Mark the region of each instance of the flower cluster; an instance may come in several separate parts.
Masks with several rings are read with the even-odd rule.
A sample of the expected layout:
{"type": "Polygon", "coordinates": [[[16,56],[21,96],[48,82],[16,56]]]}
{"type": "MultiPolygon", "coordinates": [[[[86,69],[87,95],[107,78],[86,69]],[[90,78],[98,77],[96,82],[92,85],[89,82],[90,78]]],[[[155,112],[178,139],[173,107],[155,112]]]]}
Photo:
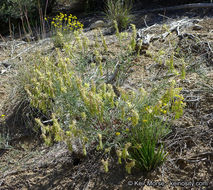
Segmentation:
{"type": "MultiPolygon", "coordinates": [[[[69,16],[67,14],[59,13],[61,14],[57,15],[53,18],[51,23],[54,28],[64,31],[71,31],[78,30],[83,28],[83,24],[78,21],[77,22],[77,17],[72,15],[71,13],[69,16]]],[[[46,17],[45,20],[47,20],[46,17]]]]}

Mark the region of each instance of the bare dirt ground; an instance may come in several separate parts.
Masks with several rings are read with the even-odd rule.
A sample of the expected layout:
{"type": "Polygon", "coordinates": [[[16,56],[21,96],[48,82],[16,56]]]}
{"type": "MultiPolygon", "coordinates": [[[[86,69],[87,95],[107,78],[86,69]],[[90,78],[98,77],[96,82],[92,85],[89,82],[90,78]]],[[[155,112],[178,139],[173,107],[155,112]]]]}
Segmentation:
{"type": "MultiPolygon", "coordinates": [[[[204,17],[200,19],[197,12],[187,12],[199,19],[199,25],[203,27],[197,31],[192,28],[187,28],[186,32],[198,36],[204,44],[198,44],[192,40],[187,42],[183,40],[179,45],[186,54],[190,50],[191,55],[187,72],[186,79],[180,82],[180,86],[183,87],[182,93],[185,99],[186,105],[183,117],[175,122],[172,127],[172,131],[164,140],[166,149],[169,153],[168,159],[162,166],[151,172],[146,174],[135,169],[131,175],[126,174],[124,167],[116,165],[117,160],[112,160],[109,173],[104,173],[101,162],[104,155],[94,149],[90,150],[87,157],[83,158],[69,152],[64,144],[60,143],[50,147],[44,147],[37,139],[32,136],[22,135],[26,128],[20,125],[15,126],[8,122],[6,126],[9,128],[11,136],[9,145],[5,142],[0,148],[0,189],[5,190],[32,189],[80,189],[102,189],[142,189],[146,190],[151,189],[195,189],[213,189],[213,53],[211,48],[213,48],[213,20],[210,16],[204,17]],[[150,181],[144,187],[143,183],[145,179],[150,181]],[[18,127],[22,128],[23,130],[18,129],[18,127]]],[[[152,82],[164,76],[164,69],[153,63],[153,59],[145,54],[135,59],[134,71],[128,79],[126,85],[136,88],[139,85],[149,88],[152,82]]],[[[4,114],[9,116],[8,107],[8,100],[12,101],[9,96],[12,92],[9,81],[16,73],[16,67],[9,67],[0,64],[0,115],[4,114]]],[[[136,14],[137,28],[144,26],[144,18],[146,18],[146,24],[151,26],[155,20],[162,16],[152,14],[145,16],[136,14]]],[[[168,43],[157,40],[149,48],[149,52],[155,53],[162,48],[167,49],[168,43]]],[[[8,53],[12,51],[8,45],[7,48],[0,47],[0,62],[8,58],[8,53]]],[[[160,23],[171,21],[171,15],[164,16],[160,23]]],[[[178,41],[175,33],[167,37],[176,42],[178,41]]],[[[160,24],[154,31],[161,32],[161,28],[160,24]]],[[[105,36],[109,41],[115,38],[113,36],[105,36]]],[[[26,48],[26,44],[22,44],[17,51],[21,51],[21,47],[26,48]]],[[[6,132],[5,128],[0,130],[2,134],[6,132]]],[[[20,61],[14,59],[13,64],[20,61]]]]}

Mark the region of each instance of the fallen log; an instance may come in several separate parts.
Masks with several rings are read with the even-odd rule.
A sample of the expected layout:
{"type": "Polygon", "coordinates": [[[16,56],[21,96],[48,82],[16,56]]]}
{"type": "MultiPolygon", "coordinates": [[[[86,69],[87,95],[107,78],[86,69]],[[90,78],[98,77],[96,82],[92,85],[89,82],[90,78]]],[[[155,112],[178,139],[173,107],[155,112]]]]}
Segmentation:
{"type": "Polygon", "coordinates": [[[171,11],[183,9],[187,9],[200,8],[213,8],[213,3],[195,3],[191,4],[179,5],[177,6],[167,7],[152,9],[147,10],[133,11],[134,15],[136,13],[148,13],[159,12],[163,11],[163,12],[167,11],[171,11]]]}

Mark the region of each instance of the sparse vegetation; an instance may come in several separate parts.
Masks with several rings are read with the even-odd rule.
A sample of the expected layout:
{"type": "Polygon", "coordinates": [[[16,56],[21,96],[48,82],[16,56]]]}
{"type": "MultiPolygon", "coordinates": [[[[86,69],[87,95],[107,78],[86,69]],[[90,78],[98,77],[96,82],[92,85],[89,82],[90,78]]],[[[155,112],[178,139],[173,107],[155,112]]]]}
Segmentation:
{"type": "MultiPolygon", "coordinates": [[[[42,27],[49,24],[53,35],[43,41],[33,42],[35,48],[25,50],[17,53],[17,57],[8,60],[16,60],[20,63],[16,75],[12,77],[16,82],[11,81],[15,87],[12,95],[8,100],[13,104],[21,103],[15,109],[17,113],[8,120],[6,116],[10,107],[0,114],[0,152],[0,156],[11,147],[11,141],[24,152],[26,147],[21,141],[17,131],[19,127],[18,122],[22,125],[25,137],[29,132],[27,128],[32,130],[34,135],[39,137],[40,149],[33,152],[38,155],[31,163],[37,163],[39,173],[52,156],[51,164],[60,157],[60,166],[65,174],[69,176],[69,172],[75,173],[75,168],[81,173],[80,180],[85,173],[78,169],[86,162],[90,165],[98,164],[90,171],[86,169],[89,175],[96,172],[107,177],[111,171],[119,170],[124,176],[135,178],[134,173],[141,172],[144,182],[150,177],[146,174],[155,175],[164,172],[170,173],[165,168],[164,163],[177,167],[178,171],[184,168],[188,171],[188,166],[191,160],[196,162],[200,157],[189,157],[187,162],[183,156],[187,155],[187,151],[196,152],[194,138],[200,142],[205,134],[193,133],[194,137],[188,136],[186,131],[194,130],[192,126],[193,121],[188,118],[199,114],[192,109],[200,110],[201,102],[199,98],[195,99],[191,90],[198,84],[203,86],[201,93],[205,92],[205,98],[211,103],[212,99],[208,97],[208,93],[212,91],[211,80],[201,66],[201,59],[212,65],[212,43],[200,41],[199,29],[191,35],[195,21],[188,23],[187,19],[180,20],[176,28],[175,20],[163,25],[147,25],[145,16],[144,20],[146,27],[139,32],[131,22],[133,18],[130,14],[130,1],[108,0],[106,8],[107,21],[114,23],[115,34],[109,36],[104,33],[107,29],[103,28],[83,30],[83,25],[73,14],[60,13],[54,17],[45,17],[41,14],[42,27]],[[16,123],[9,133],[4,131],[12,120],[16,123]],[[42,47],[37,44],[48,41],[48,45],[42,47]],[[14,137],[10,139],[9,134],[14,130],[14,137]],[[196,54],[198,61],[191,58],[196,54]],[[197,80],[196,75],[204,77],[197,80]],[[22,55],[27,55],[22,59],[18,57],[22,55]],[[189,92],[185,89],[190,85],[189,92]],[[203,55],[198,55],[200,50],[203,55]],[[186,25],[182,28],[182,22],[186,25]],[[189,24],[191,28],[187,32],[189,24]],[[29,121],[20,122],[24,119],[29,121]],[[129,26],[129,30],[124,31],[129,26]],[[52,153],[47,153],[51,149],[52,153]],[[176,158],[180,151],[180,156],[176,158]]],[[[211,106],[204,112],[208,118],[207,125],[211,128],[212,123],[211,106]]],[[[18,45],[11,45],[11,53],[16,56],[14,48],[30,43],[21,41],[18,45]]],[[[6,166],[1,167],[3,172],[7,171],[13,161],[7,161],[6,166]]],[[[96,0],[83,1],[93,6],[97,4],[96,0]]],[[[211,67],[207,69],[211,75],[211,67]]],[[[68,184],[69,188],[76,186],[68,184]]],[[[196,121],[201,125],[198,117],[196,121]]],[[[208,146],[212,147],[212,141],[208,146]]],[[[197,29],[200,26],[196,23],[197,29]]],[[[30,152],[35,150],[30,148],[30,152]]],[[[200,155],[209,154],[208,152],[200,155]]],[[[25,158],[21,161],[25,162],[25,158]]]]}
{"type": "MultiPolygon", "coordinates": [[[[82,32],[75,31],[74,45],[64,40],[64,53],[57,50],[57,54],[53,57],[44,56],[40,53],[33,58],[33,64],[28,65],[30,75],[22,76],[26,79],[25,89],[30,99],[31,105],[52,118],[53,125],[49,125],[45,126],[39,118],[35,120],[42,127],[42,137],[47,145],[52,145],[54,142],[65,141],[71,151],[75,138],[80,139],[81,143],[82,154],[86,155],[87,150],[96,139],[95,136],[99,136],[99,141],[98,150],[103,150],[109,154],[110,150],[115,149],[119,158],[119,163],[123,159],[126,164],[126,170],[130,173],[131,167],[138,166],[147,171],[153,169],[164,161],[166,157],[166,153],[160,145],[157,145],[159,140],[168,133],[169,125],[165,120],[165,116],[171,114],[170,119],[177,119],[182,115],[184,105],[182,101],[183,97],[179,94],[181,89],[175,87],[175,81],[172,81],[166,89],[155,89],[151,92],[147,92],[142,88],[138,91],[126,91],[118,86],[120,97],[116,95],[112,85],[107,83],[107,71],[112,70],[116,61],[122,65],[116,85],[120,85],[123,79],[123,73],[128,72],[128,68],[134,56],[135,46],[134,40],[136,32],[133,24],[133,31],[130,37],[119,32],[117,27],[117,42],[120,48],[118,56],[106,62],[102,62],[102,56],[106,53],[108,48],[106,44],[102,46],[98,40],[93,44],[86,38],[82,32]],[[93,54],[95,55],[94,63],[87,63],[87,57],[93,54]],[[129,39],[127,42],[124,36],[129,39]],[[128,154],[128,149],[132,150],[128,154]],[[110,61],[113,64],[109,65],[110,61]]],[[[107,172],[107,162],[103,161],[104,164],[107,172]]],[[[101,43],[105,43],[102,35],[102,39],[101,43]]],[[[61,38],[65,37],[61,33],[61,38]]]]}

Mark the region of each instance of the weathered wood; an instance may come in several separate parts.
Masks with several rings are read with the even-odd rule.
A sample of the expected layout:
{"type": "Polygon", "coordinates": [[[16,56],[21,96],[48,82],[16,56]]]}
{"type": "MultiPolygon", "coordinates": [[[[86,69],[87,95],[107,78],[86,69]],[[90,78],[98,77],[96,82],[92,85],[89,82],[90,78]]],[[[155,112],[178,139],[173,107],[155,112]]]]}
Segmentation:
{"type": "Polygon", "coordinates": [[[142,54],[146,54],[146,51],[149,47],[150,43],[154,41],[159,39],[163,41],[165,40],[167,36],[173,32],[176,32],[178,37],[181,38],[187,37],[191,39],[195,39],[197,38],[196,35],[184,32],[183,29],[194,26],[196,26],[194,25],[200,21],[196,19],[181,19],[183,20],[175,21],[173,22],[168,25],[168,28],[166,32],[162,34],[158,35],[151,34],[147,33],[154,25],[143,29],[139,29],[137,33],[136,40],[137,43],[136,46],[135,50],[136,52],[141,51],[138,53],[142,54]],[[145,33],[146,30],[146,35],[145,33]]]}
{"type": "Polygon", "coordinates": [[[149,13],[165,11],[170,11],[184,9],[200,8],[213,8],[213,3],[195,3],[191,4],[188,4],[175,6],[169,7],[160,8],[145,10],[137,11],[133,11],[133,13],[149,13]]]}

